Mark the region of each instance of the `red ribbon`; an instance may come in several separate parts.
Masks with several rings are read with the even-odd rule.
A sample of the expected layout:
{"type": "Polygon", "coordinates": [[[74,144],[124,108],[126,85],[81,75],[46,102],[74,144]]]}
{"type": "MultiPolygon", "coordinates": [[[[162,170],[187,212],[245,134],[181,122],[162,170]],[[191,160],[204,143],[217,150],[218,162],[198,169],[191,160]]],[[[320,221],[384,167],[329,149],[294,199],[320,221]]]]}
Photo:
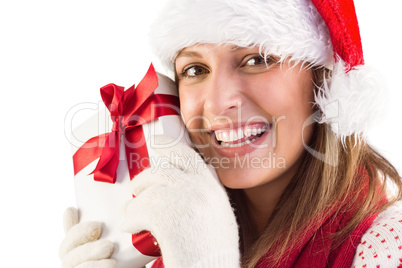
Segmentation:
{"type": "Polygon", "coordinates": [[[164,94],[152,94],[158,85],[158,78],[156,73],[152,64],[151,64],[145,76],[137,87],[133,86],[125,91],[123,87],[112,84],[107,85],[101,88],[101,95],[104,103],[110,112],[113,125],[111,132],[99,135],[90,139],[81,146],[73,156],[74,171],[75,175],[92,162],[100,157],[96,167],[91,174],[94,174],[94,180],[109,183],[115,183],[116,179],[116,171],[119,163],[120,147],[120,140],[123,136],[126,154],[126,158],[128,162],[135,155],[137,159],[141,159],[141,165],[132,165],[128,164],[130,179],[134,177],[149,166],[149,159],[144,134],[142,129],[142,125],[150,122],[162,116],[169,115],[179,115],[178,109],[179,105],[178,97],[164,94]]]}
{"type": "MultiPolygon", "coordinates": [[[[150,122],[164,115],[179,115],[179,102],[178,97],[170,95],[160,94],[153,94],[158,85],[158,78],[156,73],[152,64],[151,64],[147,73],[137,87],[133,86],[125,91],[123,87],[112,84],[107,85],[101,88],[101,95],[104,103],[110,112],[113,125],[111,132],[94,137],[85,142],[77,151],[73,157],[74,170],[75,175],[92,162],[98,158],[100,158],[95,169],[91,174],[94,174],[94,180],[109,183],[115,183],[116,179],[116,171],[119,163],[120,145],[120,138],[123,137],[127,159],[128,163],[133,153],[141,159],[141,165],[128,165],[130,180],[149,166],[149,158],[144,135],[142,125],[150,122]]],[[[140,232],[142,233],[132,235],[132,243],[142,254],[150,256],[160,256],[160,250],[154,237],[148,232],[140,232]]]]}
{"type": "Polygon", "coordinates": [[[150,232],[144,231],[139,233],[132,235],[132,243],[138,251],[144,255],[156,257],[162,256],[161,255],[160,249],[156,240],[152,235],[150,232]]]}

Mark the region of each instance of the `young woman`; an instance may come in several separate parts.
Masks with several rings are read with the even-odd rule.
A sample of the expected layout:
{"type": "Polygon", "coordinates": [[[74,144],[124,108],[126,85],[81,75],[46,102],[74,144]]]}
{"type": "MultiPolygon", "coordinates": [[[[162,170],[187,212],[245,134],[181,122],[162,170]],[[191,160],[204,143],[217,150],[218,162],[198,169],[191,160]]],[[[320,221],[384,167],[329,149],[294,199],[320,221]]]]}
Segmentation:
{"type": "MultiPolygon", "coordinates": [[[[358,26],[352,1],[285,0],[277,1],[254,0],[250,1],[220,0],[199,1],[171,0],[162,12],[152,31],[154,51],[175,77],[178,87],[183,120],[189,132],[195,151],[183,144],[157,150],[161,157],[169,160],[169,168],[142,172],[132,183],[132,192],[136,196],[127,207],[124,230],[133,233],[149,229],[159,242],[165,267],[402,267],[402,203],[402,181],[395,168],[365,141],[364,133],[369,123],[375,124],[375,109],[381,101],[381,86],[376,79],[376,74],[364,65],[358,26]],[[171,151],[180,158],[187,161],[172,161],[171,151]],[[204,161],[215,168],[204,166],[204,161]]],[[[104,267],[113,267],[113,261],[108,260],[109,254],[103,254],[104,267]]],[[[171,142],[168,137],[157,137],[159,144],[171,142]]],[[[161,265],[161,259],[155,265],[161,265]]]]}

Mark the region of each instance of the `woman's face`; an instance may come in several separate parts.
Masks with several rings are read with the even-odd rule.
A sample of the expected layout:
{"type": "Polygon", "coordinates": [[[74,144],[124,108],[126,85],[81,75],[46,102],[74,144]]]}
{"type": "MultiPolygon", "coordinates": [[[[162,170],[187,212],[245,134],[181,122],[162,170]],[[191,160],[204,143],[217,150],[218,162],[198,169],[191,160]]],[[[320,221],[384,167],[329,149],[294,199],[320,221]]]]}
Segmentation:
{"type": "Polygon", "coordinates": [[[290,177],[297,166],[304,150],[303,141],[307,144],[312,134],[312,126],[303,127],[303,123],[312,114],[313,92],[312,72],[287,61],[280,64],[276,58],[268,56],[265,61],[259,53],[259,47],[249,48],[240,48],[229,45],[200,44],[183,49],[176,58],[176,70],[178,81],[182,116],[193,142],[206,160],[214,166],[222,183],[229,188],[250,188],[262,185],[285,176],[290,177]]]}

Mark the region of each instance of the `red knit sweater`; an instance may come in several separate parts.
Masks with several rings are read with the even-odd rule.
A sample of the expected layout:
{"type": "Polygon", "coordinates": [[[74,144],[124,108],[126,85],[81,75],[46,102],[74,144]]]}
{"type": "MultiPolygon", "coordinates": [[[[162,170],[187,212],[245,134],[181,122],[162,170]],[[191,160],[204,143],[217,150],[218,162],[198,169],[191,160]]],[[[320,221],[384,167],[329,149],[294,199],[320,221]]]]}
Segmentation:
{"type": "MultiPolygon", "coordinates": [[[[357,240],[356,247],[345,247],[343,252],[338,252],[337,258],[333,257],[329,267],[342,267],[338,265],[344,265],[343,267],[362,268],[402,268],[402,201],[399,201],[379,214],[361,237],[360,239],[355,239],[356,231],[350,236],[353,246],[357,240]],[[347,262],[352,262],[348,267],[347,262]],[[345,253],[347,255],[341,255],[345,253]]],[[[307,267],[320,267],[315,256],[306,254],[299,262],[307,267]]],[[[161,258],[160,257],[153,264],[152,268],[164,268],[161,258]]],[[[317,249],[319,247],[310,246],[309,249],[305,248],[305,252],[313,252],[313,248],[317,249]]],[[[259,267],[270,267],[262,264],[259,267]]],[[[294,266],[298,268],[303,266],[294,266]]]]}

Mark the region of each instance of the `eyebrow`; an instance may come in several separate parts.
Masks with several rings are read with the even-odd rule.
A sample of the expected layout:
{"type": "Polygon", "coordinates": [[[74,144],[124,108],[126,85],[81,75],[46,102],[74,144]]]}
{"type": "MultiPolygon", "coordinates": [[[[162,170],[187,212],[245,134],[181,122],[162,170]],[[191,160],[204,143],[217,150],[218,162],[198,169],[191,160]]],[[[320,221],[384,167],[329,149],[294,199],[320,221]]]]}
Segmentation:
{"type": "Polygon", "coordinates": [[[202,55],[200,53],[193,51],[183,50],[177,55],[176,59],[180,57],[197,57],[202,58],[202,55]]]}

